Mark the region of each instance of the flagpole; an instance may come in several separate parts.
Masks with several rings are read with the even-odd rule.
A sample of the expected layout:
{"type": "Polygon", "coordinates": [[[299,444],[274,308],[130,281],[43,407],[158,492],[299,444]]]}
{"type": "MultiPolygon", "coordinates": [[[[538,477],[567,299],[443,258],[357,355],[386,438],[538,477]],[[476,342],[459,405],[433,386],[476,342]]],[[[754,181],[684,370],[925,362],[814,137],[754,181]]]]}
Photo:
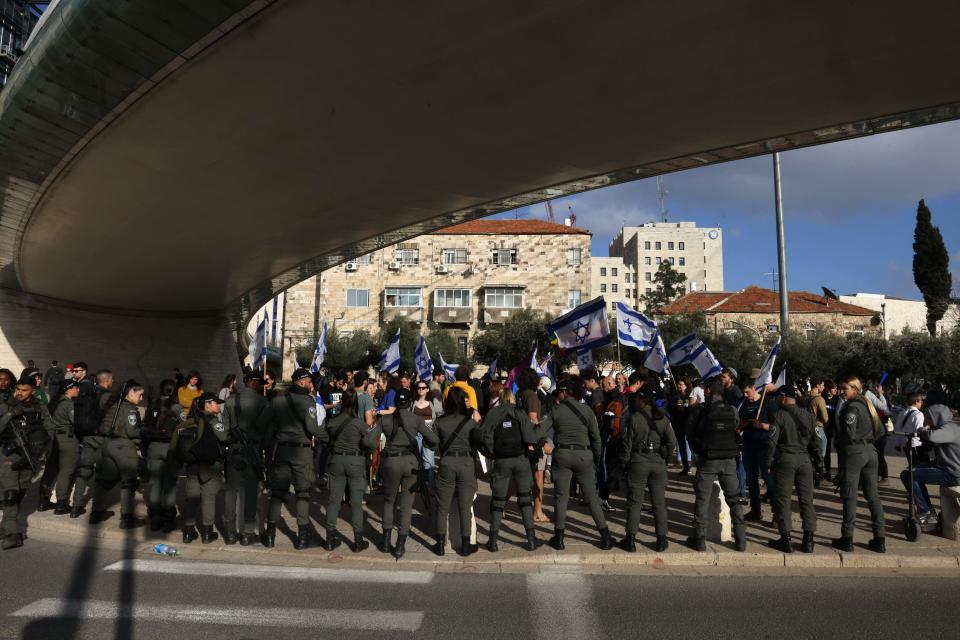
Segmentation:
{"type": "Polygon", "coordinates": [[[761,413],[766,394],[767,394],[767,385],[764,385],[763,391],[761,397],[760,403],[758,407],[757,418],[759,421],[761,413]]]}

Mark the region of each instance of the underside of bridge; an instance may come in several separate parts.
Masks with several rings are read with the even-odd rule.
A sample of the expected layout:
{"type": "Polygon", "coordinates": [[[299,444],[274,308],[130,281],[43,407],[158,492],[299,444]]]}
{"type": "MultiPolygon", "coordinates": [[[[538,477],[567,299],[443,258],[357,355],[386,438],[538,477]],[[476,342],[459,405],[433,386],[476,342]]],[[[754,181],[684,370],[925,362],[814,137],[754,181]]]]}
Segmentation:
{"type": "MultiPolygon", "coordinates": [[[[954,31],[960,4],[937,1],[923,11],[904,11],[897,1],[675,3],[556,1],[548,3],[327,3],[310,0],[210,0],[204,1],[92,0],[55,4],[0,96],[0,361],[81,357],[80,335],[149,325],[150,357],[170,364],[199,362],[218,372],[237,366],[221,359],[249,313],[282,289],[350,257],[438,227],[562,195],[705,164],[960,117],[960,69],[954,31]],[[27,316],[41,325],[67,323],[55,342],[28,330],[27,316]],[[170,342],[194,326],[194,351],[183,353],[170,342]]],[[[129,362],[123,348],[105,353],[129,362]]]]}

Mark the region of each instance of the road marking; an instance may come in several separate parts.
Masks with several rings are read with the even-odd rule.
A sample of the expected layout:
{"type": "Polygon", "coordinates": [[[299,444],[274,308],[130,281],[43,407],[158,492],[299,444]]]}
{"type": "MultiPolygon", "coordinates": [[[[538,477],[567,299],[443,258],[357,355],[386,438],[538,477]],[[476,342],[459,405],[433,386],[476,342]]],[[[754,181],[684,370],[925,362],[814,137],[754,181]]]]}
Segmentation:
{"type": "Polygon", "coordinates": [[[249,578],[362,583],[429,584],[435,576],[432,572],[418,571],[395,571],[335,569],[234,564],[207,562],[195,562],[169,559],[163,560],[129,559],[111,564],[104,568],[105,571],[130,571],[134,572],[202,576],[212,576],[228,578],[249,578]]]}
{"type": "Polygon", "coordinates": [[[88,601],[49,598],[36,601],[10,614],[15,617],[102,620],[129,619],[139,622],[190,623],[238,626],[283,627],[374,631],[393,631],[416,632],[423,624],[424,612],[380,610],[263,608],[237,608],[179,605],[119,604],[113,601],[95,600],[88,601]]]}
{"type": "Polygon", "coordinates": [[[527,576],[527,587],[529,598],[533,605],[534,622],[533,626],[537,638],[544,640],[553,640],[564,637],[576,638],[580,640],[600,637],[599,622],[592,607],[592,593],[586,578],[582,575],[558,573],[551,573],[547,575],[533,574],[527,576]]]}

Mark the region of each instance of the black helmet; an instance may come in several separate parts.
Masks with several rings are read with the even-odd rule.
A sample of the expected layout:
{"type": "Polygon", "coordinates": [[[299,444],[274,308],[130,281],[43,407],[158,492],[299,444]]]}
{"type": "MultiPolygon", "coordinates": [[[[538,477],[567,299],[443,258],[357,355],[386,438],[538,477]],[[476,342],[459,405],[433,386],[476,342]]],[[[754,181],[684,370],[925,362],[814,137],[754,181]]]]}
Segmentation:
{"type": "Polygon", "coordinates": [[[400,389],[396,391],[395,401],[397,407],[403,409],[409,408],[413,403],[413,397],[411,391],[404,389],[400,389]]]}

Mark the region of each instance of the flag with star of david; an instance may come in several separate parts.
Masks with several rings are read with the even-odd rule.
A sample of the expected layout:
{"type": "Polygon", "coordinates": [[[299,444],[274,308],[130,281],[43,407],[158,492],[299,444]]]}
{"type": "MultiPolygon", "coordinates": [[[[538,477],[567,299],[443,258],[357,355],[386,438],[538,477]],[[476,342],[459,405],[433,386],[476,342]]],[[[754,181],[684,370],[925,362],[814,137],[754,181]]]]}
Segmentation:
{"type": "Polygon", "coordinates": [[[697,334],[692,333],[674,342],[670,347],[668,351],[669,364],[673,366],[679,366],[683,364],[692,364],[697,370],[702,380],[706,380],[719,374],[722,369],[720,363],[705,344],[698,338],[697,334]]]}
{"type": "Polygon", "coordinates": [[[414,353],[414,362],[419,380],[429,380],[433,374],[434,366],[426,344],[424,336],[421,335],[419,341],[418,345],[414,353]]]}
{"type": "Polygon", "coordinates": [[[606,312],[606,304],[604,298],[600,296],[577,307],[553,321],[549,326],[549,330],[556,335],[559,348],[577,352],[595,349],[611,344],[610,330],[606,312]]]}
{"type": "Polygon", "coordinates": [[[642,351],[649,350],[653,345],[652,340],[659,326],[654,321],[643,314],[622,302],[617,302],[617,334],[620,344],[626,346],[632,346],[642,351]]]}

